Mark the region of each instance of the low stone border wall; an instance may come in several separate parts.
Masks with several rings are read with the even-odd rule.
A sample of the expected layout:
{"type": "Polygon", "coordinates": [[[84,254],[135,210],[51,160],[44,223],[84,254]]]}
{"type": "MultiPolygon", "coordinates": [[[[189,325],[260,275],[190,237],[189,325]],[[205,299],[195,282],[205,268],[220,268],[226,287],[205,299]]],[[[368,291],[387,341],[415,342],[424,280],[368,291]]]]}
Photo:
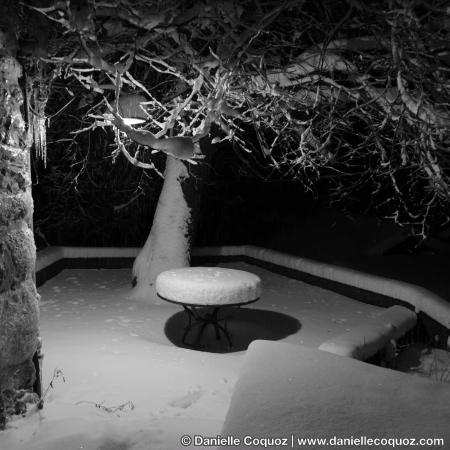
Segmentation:
{"type": "Polygon", "coordinates": [[[139,248],[92,247],[66,247],[52,246],[38,252],[36,263],[36,284],[39,286],[56,275],[63,270],[69,268],[84,268],[88,269],[101,268],[128,268],[132,267],[133,262],[138,253],[139,248]]]}
{"type": "MultiPolygon", "coordinates": [[[[334,337],[326,341],[319,346],[319,350],[322,350],[342,356],[345,356],[360,360],[365,361],[384,349],[388,349],[391,344],[391,341],[395,341],[414,328],[417,322],[417,316],[413,311],[398,305],[382,310],[379,315],[372,319],[366,319],[350,331],[334,337]]],[[[385,356],[389,359],[393,358],[395,350],[393,347],[391,357],[385,356]]]]}
{"type": "MultiPolygon", "coordinates": [[[[438,346],[447,347],[450,334],[450,303],[425,288],[408,283],[321,262],[260,247],[246,245],[240,246],[206,247],[193,249],[193,265],[231,260],[248,262],[291,277],[331,290],[367,303],[388,307],[398,304],[412,309],[418,314],[420,326],[425,327],[428,335],[437,336],[439,340],[438,346]]],[[[50,247],[37,253],[36,280],[38,286],[65,268],[125,268],[130,267],[140,248],[88,247],[50,247]]]]}

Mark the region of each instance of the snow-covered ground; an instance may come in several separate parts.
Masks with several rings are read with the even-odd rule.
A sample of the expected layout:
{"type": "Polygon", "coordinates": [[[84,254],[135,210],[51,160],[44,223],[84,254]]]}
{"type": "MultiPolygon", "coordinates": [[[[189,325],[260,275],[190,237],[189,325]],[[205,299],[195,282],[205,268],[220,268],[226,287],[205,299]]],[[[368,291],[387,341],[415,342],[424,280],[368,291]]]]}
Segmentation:
{"type": "Polygon", "coordinates": [[[238,312],[229,325],[235,348],[230,352],[213,341],[210,333],[205,336],[205,341],[215,352],[193,350],[176,346],[183,331],[183,314],[180,307],[161,301],[161,305],[151,305],[128,299],[130,270],[66,270],[40,287],[41,301],[41,331],[45,356],[43,380],[44,388],[48,386],[55,369],[60,369],[65,376],[56,378],[48,392],[44,409],[37,414],[11,421],[7,430],[0,435],[0,450],[67,450],[92,449],[101,450],[174,449],[183,448],[178,441],[183,434],[198,434],[214,436],[220,432],[247,345],[252,339],[277,339],[316,348],[329,338],[350,330],[364,320],[375,318],[380,308],[355,301],[338,294],[243,263],[233,263],[222,266],[253,272],[262,279],[263,293],[259,301],[238,312]],[[122,406],[116,413],[110,410],[122,406]]]}

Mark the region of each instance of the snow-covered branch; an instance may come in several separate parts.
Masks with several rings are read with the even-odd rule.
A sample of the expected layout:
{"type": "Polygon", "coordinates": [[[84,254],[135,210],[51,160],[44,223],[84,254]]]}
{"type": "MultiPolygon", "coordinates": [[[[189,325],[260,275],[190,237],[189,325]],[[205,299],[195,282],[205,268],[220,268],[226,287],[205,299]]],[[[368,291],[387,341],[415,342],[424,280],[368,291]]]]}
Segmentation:
{"type": "MultiPolygon", "coordinates": [[[[189,6],[176,0],[131,2],[123,0],[106,0],[91,2],[86,0],[77,11],[70,2],[56,1],[38,11],[59,27],[60,40],[48,53],[47,61],[53,63],[56,71],[77,81],[81,89],[88,89],[96,106],[91,113],[101,116],[101,95],[113,102],[112,86],[117,72],[121,73],[125,91],[145,96],[143,105],[149,118],[140,132],[154,137],[153,146],[171,139],[189,139],[195,144],[208,135],[214,143],[227,140],[243,150],[249,166],[284,177],[302,180],[308,187],[325,176],[334,183],[333,192],[347,202],[359,192],[372,192],[369,200],[400,221],[414,221],[433,210],[429,205],[448,201],[450,122],[450,47],[450,32],[444,23],[442,3],[374,1],[370,3],[340,0],[336,2],[245,1],[196,2],[189,6]]],[[[131,151],[121,151],[129,161],[135,163],[131,151]]]]}

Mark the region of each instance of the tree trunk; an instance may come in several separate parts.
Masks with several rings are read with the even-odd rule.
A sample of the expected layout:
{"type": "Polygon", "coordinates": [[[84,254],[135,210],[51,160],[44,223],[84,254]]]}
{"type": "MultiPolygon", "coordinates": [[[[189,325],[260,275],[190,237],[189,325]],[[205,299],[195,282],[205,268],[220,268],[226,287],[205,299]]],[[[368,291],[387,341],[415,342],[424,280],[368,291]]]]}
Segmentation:
{"type": "Polygon", "coordinates": [[[140,299],[152,303],[159,303],[154,288],[155,279],[162,271],[174,268],[189,266],[192,237],[194,233],[203,182],[209,171],[209,162],[215,150],[208,148],[208,158],[197,165],[167,156],[163,187],[158,202],[151,230],[146,242],[135,261],[133,269],[133,288],[132,298],[140,299]]]}
{"type": "Polygon", "coordinates": [[[35,245],[31,227],[32,223],[33,202],[31,194],[31,181],[29,165],[29,147],[27,143],[25,126],[20,109],[23,102],[22,92],[18,81],[21,76],[21,67],[15,58],[3,55],[0,59],[0,427],[4,425],[6,416],[13,412],[21,402],[18,393],[21,389],[31,390],[35,381],[35,371],[32,359],[38,347],[38,296],[33,279],[35,267],[35,245]]]}
{"type": "Polygon", "coordinates": [[[167,269],[177,267],[189,266],[189,246],[190,246],[188,229],[191,216],[191,210],[183,194],[182,184],[189,176],[186,164],[179,160],[167,155],[163,186],[158,202],[150,233],[144,246],[135,261],[133,268],[133,282],[134,286],[133,297],[155,301],[153,285],[158,274],[167,269]]]}

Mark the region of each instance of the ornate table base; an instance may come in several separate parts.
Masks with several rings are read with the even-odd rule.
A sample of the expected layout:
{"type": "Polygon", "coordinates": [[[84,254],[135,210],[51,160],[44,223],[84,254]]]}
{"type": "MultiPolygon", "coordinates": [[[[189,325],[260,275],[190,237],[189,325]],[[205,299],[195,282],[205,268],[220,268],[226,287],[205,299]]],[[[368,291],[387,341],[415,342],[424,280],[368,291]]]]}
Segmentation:
{"type": "Polygon", "coordinates": [[[227,321],[241,306],[258,301],[261,291],[261,281],[259,277],[246,271],[216,267],[188,267],[164,271],[156,278],[156,292],[161,299],[182,306],[187,313],[188,321],[181,342],[186,345],[198,346],[206,328],[210,325],[214,328],[216,340],[220,340],[221,335],[225,336],[230,348],[232,347],[231,337],[227,327],[227,321]],[[200,328],[193,345],[187,342],[187,337],[194,328],[200,328]],[[220,312],[227,309],[228,313],[221,316],[220,312]]]}
{"type": "Polygon", "coordinates": [[[235,306],[232,312],[225,317],[219,318],[219,311],[226,307],[212,307],[212,312],[200,313],[200,310],[209,309],[209,308],[187,305],[183,305],[183,307],[187,313],[189,322],[185,329],[182,339],[183,344],[188,345],[198,346],[202,336],[207,326],[212,325],[215,331],[216,340],[220,340],[221,334],[224,335],[230,348],[233,347],[230,334],[227,328],[227,321],[235,312],[240,306],[235,306]],[[189,333],[196,327],[200,327],[200,330],[193,344],[188,343],[186,339],[189,333]],[[221,326],[220,321],[225,324],[221,326]]]}

